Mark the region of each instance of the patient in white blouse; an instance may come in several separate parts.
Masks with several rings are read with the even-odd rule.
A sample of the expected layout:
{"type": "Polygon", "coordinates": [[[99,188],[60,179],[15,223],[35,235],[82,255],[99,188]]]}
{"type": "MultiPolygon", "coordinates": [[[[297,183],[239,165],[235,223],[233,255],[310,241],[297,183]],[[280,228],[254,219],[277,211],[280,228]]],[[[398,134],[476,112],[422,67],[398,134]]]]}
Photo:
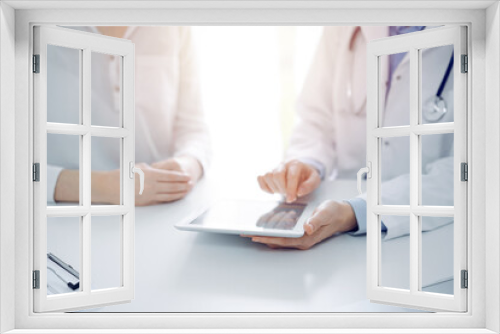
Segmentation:
{"type": "MultiPolygon", "coordinates": [[[[136,165],[145,172],[144,193],[136,198],[136,205],[141,206],[158,204],[177,200],[185,197],[203,175],[208,165],[210,157],[210,139],[202,108],[199,76],[190,27],[70,27],[78,30],[97,33],[114,37],[129,39],[135,44],[135,77],[136,165]]],[[[49,47],[48,52],[48,122],[78,123],[79,108],[78,97],[78,85],[79,67],[71,65],[72,50],[58,47],[49,47]]],[[[67,136],[63,141],[60,135],[49,135],[47,139],[48,156],[47,181],[47,198],[49,206],[55,202],[79,202],[79,153],[77,136],[67,136]]],[[[91,125],[119,126],[121,102],[121,63],[119,57],[94,53],[92,57],[92,84],[91,125]]],[[[120,204],[120,148],[119,139],[92,137],[92,158],[91,193],[92,203],[105,204],[120,204]]],[[[139,188],[137,181],[136,194],[139,188]]]]}

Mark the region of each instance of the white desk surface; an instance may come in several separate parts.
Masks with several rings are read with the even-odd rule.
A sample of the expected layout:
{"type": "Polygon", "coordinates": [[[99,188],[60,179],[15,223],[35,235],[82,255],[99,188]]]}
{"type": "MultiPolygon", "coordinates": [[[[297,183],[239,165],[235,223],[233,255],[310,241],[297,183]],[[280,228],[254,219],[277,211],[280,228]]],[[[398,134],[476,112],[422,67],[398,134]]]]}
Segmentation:
{"type": "MultiPolygon", "coordinates": [[[[253,243],[248,239],[233,235],[180,231],[174,228],[175,224],[201,203],[219,197],[218,187],[203,179],[194,190],[183,200],[168,204],[136,208],[135,261],[135,298],[131,303],[92,309],[93,312],[395,312],[416,311],[392,306],[371,303],[366,298],[366,238],[362,236],[338,235],[306,251],[294,250],[272,250],[263,245],[253,243]]],[[[384,260],[383,269],[398,272],[393,278],[394,283],[400,285],[408,275],[407,264],[401,267],[401,259],[408,259],[408,237],[401,237],[385,243],[390,255],[384,260]]],[[[355,181],[338,180],[324,183],[311,197],[307,210],[311,211],[324,199],[346,199],[356,195],[355,181]]],[[[116,239],[110,236],[111,231],[97,224],[92,224],[92,235],[100,235],[107,241],[95,246],[95,252],[105,254],[110,250],[117,249],[116,239]]],[[[431,283],[444,282],[433,287],[450,291],[451,285],[448,274],[451,269],[438,266],[426,272],[436,272],[431,283]]],[[[428,233],[428,244],[440,245],[452,231],[452,224],[428,233]]],[[[49,246],[49,250],[69,262],[78,258],[78,254],[63,253],[63,246],[49,246]]],[[[437,252],[444,260],[435,263],[449,262],[452,266],[451,247],[444,247],[444,251],[437,252]]],[[[69,232],[61,221],[51,231],[67,239],[69,232]]],[[[104,263],[110,271],[117,271],[118,267],[109,263],[104,257],[92,257],[104,263]]],[[[269,196],[256,191],[246,198],[269,196]]],[[[100,277],[101,283],[105,284],[106,277],[100,277]]],[[[232,198],[245,198],[239,195],[232,198]]]]}

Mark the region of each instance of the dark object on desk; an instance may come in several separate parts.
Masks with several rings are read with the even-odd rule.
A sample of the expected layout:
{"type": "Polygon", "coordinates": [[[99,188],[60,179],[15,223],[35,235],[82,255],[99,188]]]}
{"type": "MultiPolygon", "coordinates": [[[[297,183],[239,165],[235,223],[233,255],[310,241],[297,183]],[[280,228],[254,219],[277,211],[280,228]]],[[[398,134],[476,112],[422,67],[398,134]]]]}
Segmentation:
{"type": "MultiPolygon", "coordinates": [[[[48,253],[47,258],[53,262],[79,280],[79,273],[70,265],[66,263],[52,253],[48,253]]],[[[58,274],[55,270],[49,267],[48,266],[48,270],[50,270],[60,279],[65,282],[70,289],[75,290],[79,289],[79,281],[75,283],[66,281],[63,277],[58,274]]]]}

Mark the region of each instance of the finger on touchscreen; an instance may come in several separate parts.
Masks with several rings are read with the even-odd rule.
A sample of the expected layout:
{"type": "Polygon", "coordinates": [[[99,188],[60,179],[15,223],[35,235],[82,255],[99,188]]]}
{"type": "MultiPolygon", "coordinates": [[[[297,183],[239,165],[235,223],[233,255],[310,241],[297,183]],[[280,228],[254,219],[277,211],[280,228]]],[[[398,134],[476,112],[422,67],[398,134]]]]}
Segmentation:
{"type": "Polygon", "coordinates": [[[300,169],[297,165],[293,164],[291,164],[288,169],[287,171],[286,184],[286,202],[290,203],[296,200],[297,198],[297,191],[299,183],[300,173],[300,169]]]}

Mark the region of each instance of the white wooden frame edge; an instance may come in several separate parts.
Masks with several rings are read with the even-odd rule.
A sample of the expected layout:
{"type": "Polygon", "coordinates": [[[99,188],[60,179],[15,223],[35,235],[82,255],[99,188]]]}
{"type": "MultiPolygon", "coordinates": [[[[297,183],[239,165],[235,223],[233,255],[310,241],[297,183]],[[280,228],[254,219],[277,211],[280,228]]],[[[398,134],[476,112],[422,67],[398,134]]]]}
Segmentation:
{"type": "Polygon", "coordinates": [[[0,333],[15,327],[15,315],[13,306],[15,298],[14,290],[15,282],[15,259],[13,255],[15,251],[14,237],[15,233],[15,177],[15,148],[13,144],[15,140],[15,86],[13,85],[15,76],[15,12],[13,8],[0,2],[0,120],[0,240],[0,333]]]}
{"type": "MultiPolygon", "coordinates": [[[[313,334],[368,334],[372,333],[389,334],[452,334],[486,334],[497,333],[486,329],[434,329],[436,328],[419,330],[411,329],[403,329],[399,328],[395,329],[318,329],[314,328],[294,329],[240,329],[214,328],[212,329],[159,329],[141,330],[140,334],[220,334],[224,334],[243,333],[248,334],[252,333],[259,334],[302,334],[306,333],[313,334]]],[[[119,330],[114,329],[112,330],[85,330],[75,329],[71,330],[65,329],[53,330],[55,329],[45,330],[20,329],[10,331],[4,334],[93,334],[97,333],[108,334],[131,334],[140,333],[136,330],[129,330],[125,329],[119,330]]]]}
{"type": "MultiPolygon", "coordinates": [[[[473,39],[484,32],[484,22],[497,30],[493,32],[489,31],[486,40],[477,40],[473,50],[471,79],[474,83],[474,93],[485,86],[478,78],[485,76],[483,43],[486,42],[486,48],[491,52],[486,59],[488,66],[488,87],[486,99],[480,94],[473,94],[475,100],[468,102],[473,104],[476,120],[473,125],[469,114],[469,127],[476,135],[473,142],[474,147],[473,154],[476,168],[471,168],[471,177],[475,182],[471,190],[475,200],[473,204],[475,227],[480,231],[485,218],[484,211],[485,187],[491,197],[490,202],[498,198],[499,186],[497,175],[485,185],[484,176],[485,156],[489,157],[489,161],[498,162],[499,153],[496,149],[499,145],[498,136],[492,136],[486,143],[485,136],[481,134],[482,130],[498,131],[498,115],[494,116],[498,109],[499,102],[497,93],[499,85],[498,60],[498,28],[499,24],[498,5],[494,3],[487,11],[486,18],[484,10],[453,11],[454,23],[464,23],[471,22],[473,28],[471,32],[473,39]],[[487,109],[493,120],[486,124],[485,119],[480,117],[487,109]],[[464,18],[459,22],[455,21],[457,17],[464,18]]],[[[132,15],[126,11],[115,11],[110,15],[114,19],[106,18],[107,22],[123,22],[139,24],[146,21],[173,24],[189,24],[195,22],[230,24],[237,22],[244,24],[250,24],[274,22],[280,24],[321,24],[332,22],[356,24],[352,19],[353,15],[346,15],[345,10],[331,11],[303,11],[285,10],[277,12],[272,10],[259,11],[253,10],[237,11],[219,10],[211,11],[210,19],[196,11],[186,11],[173,10],[152,12],[149,19],[144,20],[145,16],[143,12],[132,15]]],[[[470,290],[474,312],[470,317],[476,319],[466,327],[482,327],[487,326],[497,333],[499,327],[498,312],[499,308],[498,286],[498,228],[488,226],[489,231],[486,246],[488,251],[484,253],[485,247],[477,230],[472,236],[475,241],[475,248],[471,249],[473,258],[482,253],[486,255],[491,275],[486,276],[480,274],[484,267],[483,261],[475,261],[470,271],[475,273],[470,284],[478,287],[470,290]],[[484,296],[484,281],[493,292],[485,296],[489,311],[486,313],[483,301],[479,296],[484,296]]],[[[41,22],[33,17],[41,17],[42,11],[16,11],[16,76],[3,75],[1,83],[16,81],[16,148],[29,147],[28,104],[20,91],[27,91],[29,87],[28,76],[29,63],[27,48],[27,22],[41,22]]],[[[20,288],[21,284],[16,285],[16,296],[7,294],[8,287],[4,287],[5,276],[9,277],[15,269],[16,275],[29,273],[27,266],[19,265],[15,266],[9,258],[12,253],[7,254],[4,250],[5,243],[2,243],[0,263],[2,271],[0,290],[2,294],[2,306],[5,300],[11,306],[17,300],[15,325],[10,324],[6,329],[15,328],[34,328],[40,325],[48,325],[58,318],[66,318],[62,315],[45,315],[49,321],[44,323],[26,313],[28,299],[27,292],[20,288]]],[[[24,206],[20,203],[29,185],[27,176],[29,171],[27,152],[15,155],[17,169],[16,180],[19,185],[17,189],[2,186],[2,193],[16,190],[16,260],[20,259],[22,254],[27,255],[29,251],[22,246],[26,238],[28,218],[26,212],[21,212],[24,206]]],[[[264,320],[274,317],[270,315],[247,315],[245,319],[238,319],[241,315],[230,315],[226,317],[218,315],[199,315],[199,327],[221,328],[221,324],[228,327],[251,327],[259,317],[264,320]]],[[[267,327],[282,328],[286,325],[305,324],[307,316],[313,320],[315,325],[322,328],[339,325],[340,317],[327,314],[303,315],[289,314],[285,315],[279,314],[274,318],[275,324],[267,327]],[[300,322],[292,320],[300,317],[300,322]]],[[[61,23],[70,21],[91,22],[98,23],[102,16],[98,15],[90,19],[89,11],[64,11],[43,12],[47,23],[57,17],[65,19],[61,23]]],[[[372,321],[370,327],[384,327],[387,317],[379,315],[349,315],[342,315],[344,324],[359,324],[359,317],[372,321]]],[[[178,327],[189,326],[189,322],[192,318],[184,315],[160,316],[168,319],[167,323],[178,327]]],[[[389,14],[398,14],[397,11],[371,10],[369,17],[377,17],[378,22],[396,22],[389,14]]],[[[13,103],[12,89],[2,85],[0,91],[2,101],[1,118],[8,114],[3,107],[5,102],[13,103]]],[[[439,10],[432,13],[426,13],[426,24],[444,21],[438,16],[439,10]]],[[[488,218],[498,218],[498,205],[487,207],[488,218]]],[[[153,314],[144,318],[151,321],[152,326],[157,328],[163,324],[155,320],[157,316],[153,314]]],[[[2,220],[2,232],[13,228],[14,222],[2,220]]],[[[6,146],[4,138],[13,139],[4,132],[0,132],[2,143],[2,155],[6,146]]],[[[357,22],[374,22],[366,15],[357,15],[357,22]]],[[[10,168],[2,163],[0,167],[0,177],[4,177],[10,168]]],[[[1,306],[0,315],[9,321],[9,310],[1,306]]],[[[456,320],[457,316],[452,314],[440,314],[439,318],[456,320]]],[[[2,15],[13,10],[8,5],[2,4],[2,15]]],[[[406,315],[401,316],[393,315],[394,318],[408,319],[414,316],[406,315]]],[[[422,332],[450,332],[445,330],[430,330],[422,329],[422,332]]],[[[463,321],[456,321],[457,329],[453,332],[459,332],[463,321]]],[[[6,155],[14,156],[14,148],[7,149],[6,155]]],[[[497,164],[488,166],[490,171],[498,171],[497,164]]],[[[3,56],[0,60],[2,68],[8,62],[3,56]]],[[[367,330],[345,330],[342,332],[367,332],[367,330]]],[[[91,315],[87,317],[85,322],[99,317],[91,315]]],[[[6,117],[7,125],[12,125],[13,120],[6,117]]],[[[5,200],[2,196],[0,204],[5,209],[5,200]]],[[[415,16],[422,12],[413,10],[411,15],[415,16]]],[[[404,15],[397,18],[399,22],[404,21],[404,15]]],[[[4,53],[4,39],[0,39],[4,53]]],[[[8,243],[7,248],[13,249],[13,245],[8,243]]],[[[313,326],[305,326],[302,331],[313,326]]],[[[80,321],[77,326],[85,324],[80,321]]],[[[23,283],[28,283],[29,277],[23,283]]],[[[25,331],[15,330],[20,333],[25,331]]]]}
{"type": "Polygon", "coordinates": [[[500,138],[499,134],[500,122],[499,112],[500,108],[500,96],[494,93],[500,91],[500,3],[496,2],[486,10],[485,62],[486,76],[485,74],[486,98],[485,123],[486,135],[484,165],[488,180],[485,184],[486,195],[485,200],[486,238],[485,242],[486,246],[485,288],[488,292],[485,297],[486,306],[485,311],[486,327],[500,333],[500,259],[500,244],[499,240],[500,230],[498,222],[500,221],[500,181],[499,173],[500,153],[498,147],[500,147],[500,138]]]}
{"type": "MultiPolygon", "coordinates": [[[[42,318],[46,321],[51,318],[52,318],[52,316],[56,318],[59,317],[61,319],[57,321],[65,322],[64,320],[70,321],[75,324],[75,319],[73,319],[69,320],[70,316],[66,314],[65,314],[43,315],[36,314],[32,314],[32,319],[37,318],[42,322],[42,318]]],[[[79,318],[83,318],[82,319],[87,317],[94,318],[98,319],[102,321],[103,320],[103,315],[96,315],[98,314],[92,315],[89,314],[85,315],[79,315],[79,318]]],[[[458,322],[464,321],[464,319],[463,315],[449,314],[449,316],[456,318],[458,318],[454,320],[455,324],[457,321],[455,320],[458,320],[458,322]]],[[[156,314],[155,313],[154,318],[158,319],[163,317],[165,318],[169,318],[172,322],[172,316],[168,315],[169,316],[165,315],[156,314]]],[[[297,316],[287,315],[279,315],[284,318],[289,322],[291,321],[292,317],[294,318],[297,316]]],[[[120,321],[120,322],[125,321],[130,318],[128,318],[125,314],[122,318],[121,314],[120,316],[116,315],[117,319],[121,320],[120,321]]],[[[64,15],[61,15],[61,19],[64,16],[67,20],[68,14],[75,14],[75,11],[69,11],[65,11],[64,15]]],[[[337,323],[338,321],[338,315],[335,315],[323,314],[323,318],[325,316],[333,318],[337,318],[337,323]]],[[[242,321],[246,320],[248,321],[249,316],[243,316],[248,319],[239,318],[238,321],[242,321]]],[[[231,315],[225,319],[227,321],[231,318],[235,319],[234,318],[234,315],[231,315]]],[[[352,314],[348,316],[364,317],[357,314],[352,314]]],[[[408,315],[409,320],[417,315],[408,315]]],[[[26,13],[35,13],[36,16],[36,11],[26,11],[26,13]]],[[[75,24],[75,21],[71,20],[69,24],[75,24]]],[[[380,316],[380,315],[376,318],[384,318],[384,316],[380,316]]],[[[89,16],[93,12],[89,11],[89,16]]],[[[136,314],[132,317],[137,317],[138,315],[136,314]]],[[[306,319],[301,319],[301,324],[304,320],[306,319]]],[[[31,21],[27,21],[32,23],[33,25],[33,20],[31,21]]],[[[212,316],[211,318],[216,318],[216,316],[212,316]]],[[[93,18],[90,22],[95,21],[93,18]]],[[[31,306],[27,309],[31,310],[31,306]]],[[[395,315],[390,315],[394,318],[395,315]]],[[[170,12],[169,12],[169,14],[175,14],[170,12]]],[[[86,20],[82,22],[89,22],[86,20]]],[[[145,20],[141,22],[148,22],[145,20]]],[[[333,20],[331,21],[335,22],[337,21],[333,20]]],[[[384,22],[384,19],[380,21],[384,22]]],[[[49,21],[45,23],[50,23],[50,21],[49,21]]],[[[31,46],[31,43],[29,43],[29,46],[31,46]]],[[[303,318],[306,315],[302,315],[303,318]]],[[[124,327],[127,326],[125,323],[124,327]]],[[[401,315],[396,315],[398,316],[403,316],[401,315]]],[[[61,22],[59,21],[54,21],[57,22],[61,22]]],[[[83,21],[79,21],[77,22],[81,22],[83,21]]],[[[50,321],[51,323],[54,321],[50,321]]],[[[177,19],[177,16],[173,16],[176,17],[177,19]]],[[[467,21],[463,22],[466,23],[467,21]]],[[[442,315],[441,313],[440,318],[442,315]]],[[[209,320],[212,321],[212,319],[209,320]]],[[[91,322],[94,323],[94,321],[91,322]]],[[[427,11],[426,14],[427,16],[427,11]]],[[[125,21],[128,22],[130,21],[125,21]]],[[[220,21],[215,21],[218,22],[220,21]]],[[[434,21],[437,22],[439,21],[434,21]]],[[[460,22],[455,22],[458,23],[460,22]]],[[[77,23],[80,24],[82,23],[77,23]]],[[[149,314],[148,317],[150,316],[149,314]]],[[[89,320],[91,319],[86,319],[89,320]]],[[[153,319],[148,319],[151,320],[153,319]]],[[[417,323],[416,321],[415,324],[417,323]]]]}

